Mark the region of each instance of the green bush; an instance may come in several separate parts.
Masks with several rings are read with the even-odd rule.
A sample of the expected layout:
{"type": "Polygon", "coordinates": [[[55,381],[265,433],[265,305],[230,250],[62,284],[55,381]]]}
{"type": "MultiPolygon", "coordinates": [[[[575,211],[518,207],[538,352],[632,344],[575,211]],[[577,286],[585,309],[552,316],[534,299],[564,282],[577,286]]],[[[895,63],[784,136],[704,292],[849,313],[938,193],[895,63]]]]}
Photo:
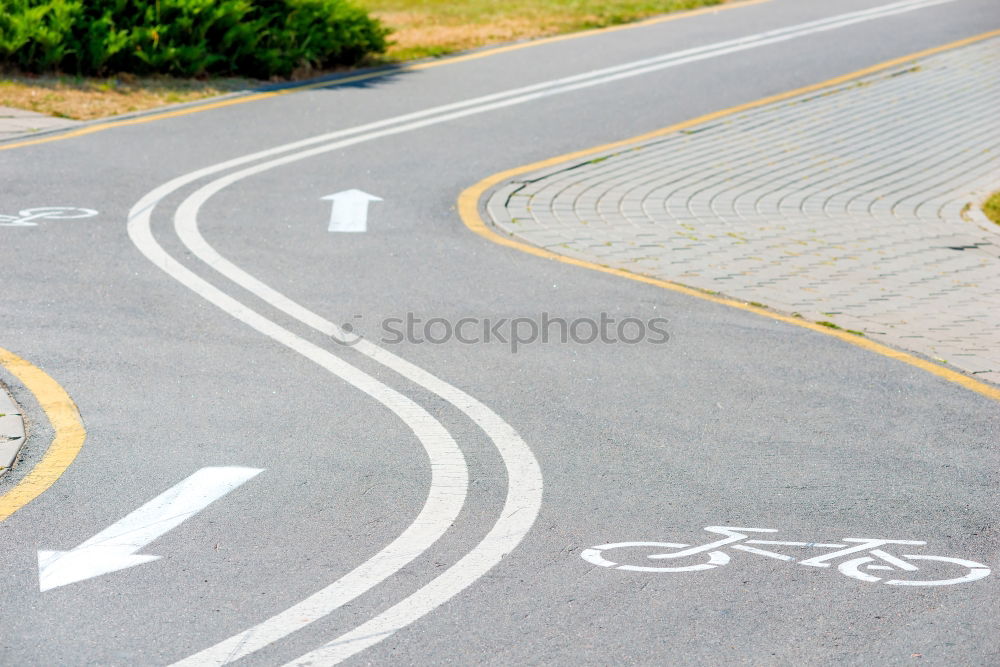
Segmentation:
{"type": "Polygon", "coordinates": [[[320,69],[356,63],[366,55],[385,51],[387,29],[346,0],[41,0],[0,0],[0,64],[31,72],[64,71],[88,76],[122,72],[138,74],[162,73],[181,76],[236,75],[264,78],[288,75],[297,68],[320,69]]]}

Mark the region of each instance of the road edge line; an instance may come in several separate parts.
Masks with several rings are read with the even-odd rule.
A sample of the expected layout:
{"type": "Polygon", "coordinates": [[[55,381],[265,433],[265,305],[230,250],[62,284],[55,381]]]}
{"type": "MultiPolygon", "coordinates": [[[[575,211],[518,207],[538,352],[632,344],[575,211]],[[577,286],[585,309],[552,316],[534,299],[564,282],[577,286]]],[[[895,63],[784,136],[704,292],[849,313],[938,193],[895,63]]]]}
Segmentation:
{"type": "Polygon", "coordinates": [[[457,206],[459,217],[469,230],[494,243],[544,258],[647,284],[745,311],[835,337],[850,344],[913,366],[991,399],[1000,401],[1000,389],[979,381],[959,372],[928,361],[910,353],[856,335],[764,309],[738,300],[710,294],[681,284],[558,254],[500,234],[486,223],[481,212],[480,203],[485,193],[499,184],[514,177],[568,163],[578,159],[661,137],[696,125],[840,84],[921,58],[968,45],[1000,35],[998,29],[913,53],[828,79],[824,81],[706,114],[643,134],[550,158],[496,173],[463,190],[458,197],[457,206]]]}
{"type": "Polygon", "coordinates": [[[766,3],[772,0],[740,0],[691,10],[675,12],[630,23],[574,32],[504,45],[439,59],[398,66],[390,65],[365,73],[292,86],[283,89],[234,96],[228,95],[213,102],[162,112],[153,111],[147,115],[97,123],[62,133],[4,144],[0,144],[1,151],[64,140],[92,134],[114,128],[142,124],[286,95],[326,87],[332,87],[382,77],[388,74],[418,71],[474,60],[551,43],[587,37],[605,33],[650,26],[696,16],[766,3]]]}
{"type": "Polygon", "coordinates": [[[48,419],[55,433],[53,439],[42,458],[20,482],[0,496],[0,523],[39,496],[55,483],[72,463],[82,448],[87,435],[76,405],[60,384],[41,369],[6,349],[0,347],[0,364],[17,379],[33,395],[48,419]]]}

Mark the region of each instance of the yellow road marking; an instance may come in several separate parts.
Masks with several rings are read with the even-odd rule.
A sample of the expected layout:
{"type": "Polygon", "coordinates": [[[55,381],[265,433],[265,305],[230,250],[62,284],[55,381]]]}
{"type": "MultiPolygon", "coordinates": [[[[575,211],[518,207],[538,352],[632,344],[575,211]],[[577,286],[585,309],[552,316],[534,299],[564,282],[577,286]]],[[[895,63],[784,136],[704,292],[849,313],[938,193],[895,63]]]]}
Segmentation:
{"type": "Polygon", "coordinates": [[[497,173],[464,190],[458,198],[458,212],[464,224],[473,232],[495,243],[541,257],[633,280],[746,311],[832,336],[851,344],[914,366],[987,397],[1000,401],[1000,389],[978,381],[963,374],[854,334],[836,330],[793,317],[780,314],[736,300],[710,294],[675,283],[561,255],[499,234],[487,225],[480,214],[479,203],[486,191],[500,183],[518,176],[666,135],[719,118],[846,82],[917,59],[1000,35],[1000,29],[897,58],[821,82],[708,114],[631,138],[577,151],[497,173]]]}
{"type": "Polygon", "coordinates": [[[595,34],[631,29],[742,7],[760,4],[771,0],[742,0],[734,2],[666,15],[632,23],[538,39],[484,50],[462,55],[397,67],[392,66],[361,74],[283,89],[220,100],[197,106],[123,120],[100,123],[55,135],[0,145],[0,151],[63,140],[87,135],[113,128],[140,124],[227,107],[324,87],[330,87],[382,77],[392,73],[417,71],[459,63],[546,44],[591,36],[595,34]]]}
{"type": "Polygon", "coordinates": [[[83,445],[86,433],[75,404],[66,392],[53,378],[37,367],[9,351],[0,347],[0,364],[18,379],[34,396],[45,413],[54,431],[54,438],[41,460],[19,483],[0,497],[0,521],[4,520],[29,503],[50,487],[61,476],[76,457],[83,445]]]}

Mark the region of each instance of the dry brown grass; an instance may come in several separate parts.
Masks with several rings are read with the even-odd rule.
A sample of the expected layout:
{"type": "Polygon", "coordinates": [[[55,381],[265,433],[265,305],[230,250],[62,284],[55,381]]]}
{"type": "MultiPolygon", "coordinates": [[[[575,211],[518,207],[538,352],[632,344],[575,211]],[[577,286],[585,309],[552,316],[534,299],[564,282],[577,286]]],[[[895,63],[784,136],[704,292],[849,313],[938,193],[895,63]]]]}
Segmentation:
{"type": "Polygon", "coordinates": [[[394,43],[387,54],[390,59],[404,60],[429,56],[435,56],[501,42],[545,36],[624,23],[674,11],[721,3],[726,0],[408,0],[359,0],[360,4],[394,30],[391,39],[394,43]]]}
{"type": "Polygon", "coordinates": [[[391,38],[393,43],[386,56],[394,60],[404,60],[408,57],[421,57],[427,55],[435,55],[469,49],[488,44],[511,41],[528,36],[537,36],[548,33],[526,18],[502,18],[483,24],[444,23],[430,16],[408,12],[389,12],[385,13],[375,13],[385,24],[394,28],[391,38]]]}
{"type": "Polygon", "coordinates": [[[80,120],[88,120],[211,97],[251,87],[260,83],[242,79],[217,79],[201,81],[160,77],[153,78],[117,77],[106,79],[96,79],[65,77],[33,77],[16,75],[0,77],[0,105],[34,111],[50,115],[80,120]]]}

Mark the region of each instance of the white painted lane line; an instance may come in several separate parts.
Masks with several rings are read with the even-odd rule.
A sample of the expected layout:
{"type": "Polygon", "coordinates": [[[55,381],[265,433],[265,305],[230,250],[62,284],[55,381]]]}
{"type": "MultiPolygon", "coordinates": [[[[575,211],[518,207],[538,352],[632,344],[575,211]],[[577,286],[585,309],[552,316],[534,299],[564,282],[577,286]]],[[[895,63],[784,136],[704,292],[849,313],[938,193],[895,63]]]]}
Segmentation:
{"type": "MultiPolygon", "coordinates": [[[[722,43],[676,53],[441,106],[307,139],[214,165],[171,181],[144,198],[146,203],[135,207],[136,214],[154,205],[160,198],[198,179],[258,160],[343,137],[342,141],[300,152],[212,182],[213,192],[245,176],[342,147],[427,126],[678,65],[756,47],[953,0],[934,0],[927,2],[901,2],[722,43]]],[[[500,449],[511,475],[522,474],[520,481],[510,483],[503,516],[483,542],[454,567],[484,573],[498,561],[489,557],[488,550],[500,544],[490,540],[508,531],[508,543],[516,546],[533,523],[541,501],[541,476],[532,453],[512,428],[507,436],[487,432],[500,449]],[[522,511],[508,511],[518,506],[522,511]]],[[[220,257],[200,237],[196,228],[196,210],[211,193],[200,191],[184,202],[188,210],[174,219],[179,233],[186,227],[189,235],[185,242],[203,260],[265,300],[328,335],[340,331],[335,325],[293,302],[220,257]]],[[[481,575],[465,580],[450,569],[423,589],[373,621],[394,629],[378,634],[376,639],[348,642],[350,655],[391,634],[400,622],[409,622],[430,610],[428,601],[439,604],[457,593],[481,575]],[[435,586],[439,581],[452,584],[448,592],[435,586]]],[[[463,411],[483,426],[495,417],[495,425],[510,428],[484,405],[411,364],[363,340],[352,348],[376,359],[426,388],[428,381],[437,384],[441,397],[467,403],[463,411]]],[[[297,628],[277,617],[243,633],[239,652],[232,654],[232,659],[251,653],[246,643],[260,631],[271,633],[274,641],[297,628]]],[[[190,664],[222,664],[231,658],[210,649],[190,664]]],[[[341,656],[347,649],[337,649],[341,656]]],[[[222,648],[229,640],[214,648],[222,648]]]]}
{"type": "MultiPolygon", "coordinates": [[[[531,528],[541,506],[543,482],[539,466],[530,449],[513,428],[481,402],[424,370],[365,340],[361,340],[351,348],[382,364],[455,406],[481,428],[496,446],[507,470],[508,493],[500,518],[483,541],[434,583],[407,599],[393,620],[399,624],[412,614],[417,618],[467,587],[516,547],[531,528]]],[[[341,579],[298,604],[258,625],[182,661],[178,665],[218,665],[236,660],[279,640],[304,626],[330,613],[396,572],[404,563],[390,559],[374,559],[363,566],[373,576],[341,579]]],[[[341,330],[334,324],[285,297],[222,257],[207,243],[198,230],[197,217],[201,204],[234,180],[229,175],[211,182],[184,200],[175,214],[175,228],[182,240],[195,255],[244,288],[311,327],[326,334],[341,330]]],[[[379,636],[383,638],[392,633],[384,629],[379,636]]],[[[356,651],[364,647],[354,643],[356,651]]]]}
{"type": "MultiPolygon", "coordinates": [[[[486,537],[464,557],[436,579],[378,618],[378,632],[347,643],[340,651],[356,652],[384,638],[437,607],[472,584],[518,546],[529,531],[541,507],[543,483],[540,467],[530,449],[513,428],[481,402],[411,363],[361,338],[352,348],[389,368],[455,406],[481,428],[496,446],[507,470],[508,492],[500,517],[486,537]]],[[[405,563],[374,559],[363,566],[373,575],[363,579],[341,579],[285,611],[239,634],[182,661],[178,665],[221,665],[248,655],[327,615],[396,572],[405,563]]],[[[219,178],[202,187],[184,200],[175,213],[175,229],[184,244],[200,259],[240,286],[307,325],[326,334],[347,335],[339,327],[274,290],[218,254],[202,236],[198,227],[198,215],[201,205],[222,189],[240,179],[284,163],[294,155],[219,178]]]]}
{"type": "Polygon", "coordinates": [[[357,189],[351,189],[322,197],[321,199],[332,201],[332,208],[328,231],[333,232],[365,232],[367,228],[368,209],[371,202],[383,201],[380,198],[357,189]]]}
{"type": "Polygon", "coordinates": [[[228,493],[263,471],[262,469],[239,467],[207,467],[200,470],[70,551],[38,551],[40,591],[44,591],[97,576],[159,559],[158,555],[135,555],[138,551],[228,493]]]}
{"type": "MultiPolygon", "coordinates": [[[[425,503],[413,523],[381,551],[324,591],[321,600],[311,602],[338,606],[371,587],[415,558],[444,534],[457,517],[464,503],[468,487],[468,471],[464,457],[451,436],[439,422],[413,401],[332,354],[263,317],[201,278],[168,255],[152,236],[150,225],[153,206],[165,195],[168,184],[148,193],[132,208],[127,230],[134,244],[151,262],[190,289],[229,314],[267,336],[304,356],[373,398],[392,411],[414,432],[428,456],[431,469],[431,483],[425,503]]],[[[207,664],[222,664],[239,655],[241,650],[255,645],[246,637],[238,637],[236,641],[219,647],[220,655],[207,664]]],[[[309,623],[301,617],[281,619],[296,628],[309,623]]]]}

